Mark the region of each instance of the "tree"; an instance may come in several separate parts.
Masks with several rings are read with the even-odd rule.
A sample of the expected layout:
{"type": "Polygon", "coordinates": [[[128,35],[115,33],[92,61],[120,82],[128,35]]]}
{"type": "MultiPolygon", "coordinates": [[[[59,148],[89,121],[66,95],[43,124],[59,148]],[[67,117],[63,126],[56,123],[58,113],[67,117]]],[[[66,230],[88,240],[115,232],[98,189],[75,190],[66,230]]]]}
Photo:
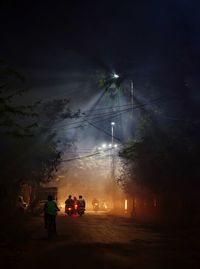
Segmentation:
{"type": "Polygon", "coordinates": [[[173,122],[164,127],[165,126],[159,126],[153,117],[150,117],[149,120],[142,124],[142,128],[139,132],[141,136],[138,135],[137,140],[133,141],[129,144],[121,151],[120,155],[124,160],[124,166],[119,181],[123,182],[124,188],[129,190],[133,194],[137,193],[137,188],[138,186],[150,191],[161,198],[165,204],[165,209],[168,208],[171,213],[173,212],[172,208],[182,202],[184,210],[192,205],[196,208],[199,202],[197,189],[199,189],[200,164],[198,156],[200,148],[199,133],[199,127],[194,121],[181,121],[175,124],[173,122]]]}
{"type": "Polygon", "coordinates": [[[38,115],[34,112],[35,104],[29,105],[19,104],[20,102],[19,98],[27,91],[27,89],[24,77],[17,72],[13,69],[8,66],[4,61],[0,60],[0,134],[10,135],[12,136],[19,137],[30,136],[31,134],[32,128],[37,127],[33,119],[38,115]],[[28,117],[28,123],[26,122],[28,117]]]}
{"type": "Polygon", "coordinates": [[[59,122],[67,118],[79,116],[79,111],[73,114],[69,108],[69,100],[64,99],[58,100],[53,100],[49,102],[39,102],[32,105],[25,104],[17,97],[22,96],[25,101],[26,84],[24,79],[19,74],[2,62],[1,63],[0,72],[1,76],[0,81],[0,133],[0,145],[1,151],[0,174],[0,199],[6,203],[11,204],[13,209],[17,205],[16,201],[22,184],[28,183],[31,186],[38,186],[40,182],[45,182],[53,179],[60,161],[62,153],[62,147],[58,147],[58,141],[54,127],[59,122]]]}

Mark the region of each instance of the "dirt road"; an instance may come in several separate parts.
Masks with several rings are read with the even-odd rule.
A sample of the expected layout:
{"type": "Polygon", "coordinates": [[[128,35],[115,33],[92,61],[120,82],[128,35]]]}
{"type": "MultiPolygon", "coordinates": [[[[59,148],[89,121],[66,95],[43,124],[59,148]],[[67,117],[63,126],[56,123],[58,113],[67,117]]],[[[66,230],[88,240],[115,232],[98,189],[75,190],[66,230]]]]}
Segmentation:
{"type": "Polygon", "coordinates": [[[124,269],[129,268],[154,269],[199,268],[199,246],[198,241],[193,231],[176,230],[176,231],[163,230],[145,225],[136,224],[132,219],[125,217],[114,216],[100,212],[96,214],[92,212],[87,212],[83,217],[75,216],[69,217],[64,214],[60,214],[57,218],[57,226],[58,236],[48,241],[46,232],[43,228],[43,222],[42,217],[33,219],[30,227],[32,231],[32,238],[23,249],[19,260],[15,263],[15,268],[18,263],[18,268],[77,268],[117,268],[124,269]]]}

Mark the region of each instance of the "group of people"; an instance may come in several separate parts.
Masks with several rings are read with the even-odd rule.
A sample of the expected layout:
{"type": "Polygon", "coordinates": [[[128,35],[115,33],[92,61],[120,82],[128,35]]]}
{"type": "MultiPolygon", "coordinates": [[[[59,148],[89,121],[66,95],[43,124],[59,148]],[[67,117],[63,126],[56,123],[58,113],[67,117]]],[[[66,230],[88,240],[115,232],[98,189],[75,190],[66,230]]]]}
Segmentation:
{"type": "MultiPolygon", "coordinates": [[[[57,205],[57,203],[53,200],[53,196],[52,195],[48,195],[48,199],[44,206],[44,219],[45,227],[47,230],[48,224],[48,222],[51,222],[53,227],[54,233],[55,235],[56,233],[56,219],[57,211],[61,211],[60,210],[57,205]]],[[[74,209],[77,205],[77,207],[84,207],[85,209],[85,201],[82,196],[83,195],[79,195],[79,199],[78,200],[75,196],[73,200],[71,195],[70,194],[68,198],[65,202],[65,206],[72,206],[74,209]]]]}
{"type": "Polygon", "coordinates": [[[84,207],[85,209],[85,201],[82,196],[83,195],[79,195],[79,196],[78,200],[74,195],[74,197],[73,199],[71,195],[70,194],[68,198],[65,202],[65,206],[68,207],[73,207],[71,208],[75,209],[79,207],[84,207]]]}

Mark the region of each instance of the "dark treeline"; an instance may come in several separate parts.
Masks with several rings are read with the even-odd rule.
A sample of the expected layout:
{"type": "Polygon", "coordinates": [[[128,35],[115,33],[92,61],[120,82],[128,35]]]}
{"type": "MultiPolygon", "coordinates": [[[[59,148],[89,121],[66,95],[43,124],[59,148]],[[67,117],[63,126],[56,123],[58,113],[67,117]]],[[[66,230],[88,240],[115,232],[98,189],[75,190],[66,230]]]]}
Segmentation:
{"type": "Polygon", "coordinates": [[[199,208],[200,204],[199,193],[200,184],[199,180],[200,176],[200,163],[199,159],[200,143],[199,139],[200,131],[199,121],[194,118],[185,118],[160,122],[157,121],[157,117],[152,113],[146,114],[141,118],[138,128],[137,138],[124,147],[120,154],[123,160],[123,171],[119,179],[123,185],[125,190],[141,205],[135,206],[144,206],[149,207],[149,213],[152,217],[156,217],[168,221],[173,219],[178,220],[191,220],[191,216],[194,220],[199,214],[199,208]]]}
{"type": "Polygon", "coordinates": [[[38,102],[31,104],[27,104],[23,102],[27,89],[25,79],[13,69],[8,66],[5,62],[1,61],[0,70],[0,150],[1,154],[0,169],[0,204],[3,210],[7,214],[17,210],[19,205],[18,203],[19,195],[23,195],[23,192],[29,192],[27,204],[31,207],[36,202],[38,186],[42,182],[48,182],[53,179],[60,161],[64,144],[68,144],[66,140],[58,141],[56,134],[56,129],[52,127],[57,123],[68,117],[77,117],[79,112],[72,114],[69,108],[69,100],[54,100],[47,102],[38,102]]]}

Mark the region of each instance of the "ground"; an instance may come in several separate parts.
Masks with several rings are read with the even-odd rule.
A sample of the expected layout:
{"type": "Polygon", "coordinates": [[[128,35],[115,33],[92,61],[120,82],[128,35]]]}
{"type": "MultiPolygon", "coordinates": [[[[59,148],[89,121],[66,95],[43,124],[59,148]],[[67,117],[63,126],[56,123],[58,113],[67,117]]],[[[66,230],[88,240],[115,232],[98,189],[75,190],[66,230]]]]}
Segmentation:
{"type": "Polygon", "coordinates": [[[42,217],[33,217],[29,223],[29,229],[31,232],[31,237],[29,241],[19,246],[15,246],[13,250],[5,252],[1,260],[6,267],[23,268],[70,268],[114,268],[125,269],[129,268],[146,269],[165,269],[186,268],[195,269],[200,268],[199,252],[200,248],[198,240],[198,230],[185,228],[174,229],[136,223],[133,219],[127,216],[114,216],[110,214],[101,212],[87,212],[83,217],[75,216],[70,217],[62,213],[57,216],[57,227],[58,235],[54,238],[48,241],[46,231],[43,227],[43,221],[42,217]]]}

